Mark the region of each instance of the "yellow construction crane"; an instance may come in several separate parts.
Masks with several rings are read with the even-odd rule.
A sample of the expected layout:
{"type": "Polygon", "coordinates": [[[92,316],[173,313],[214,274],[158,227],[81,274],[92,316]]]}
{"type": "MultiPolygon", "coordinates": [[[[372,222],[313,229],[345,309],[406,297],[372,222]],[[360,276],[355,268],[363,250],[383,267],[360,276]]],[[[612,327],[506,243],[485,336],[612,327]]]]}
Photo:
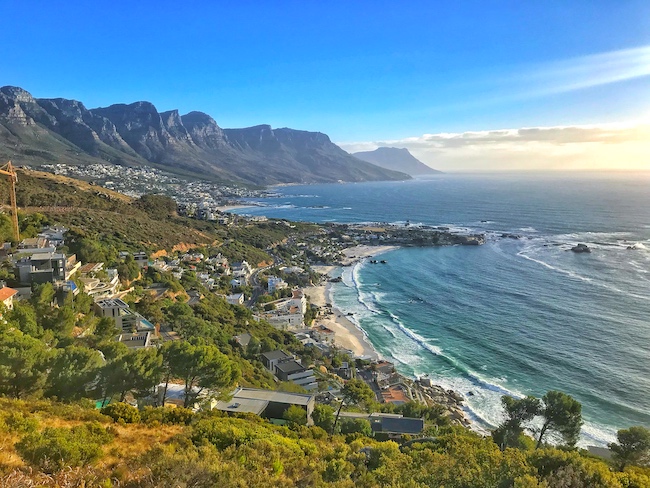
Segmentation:
{"type": "Polygon", "coordinates": [[[10,200],[12,211],[12,215],[13,231],[16,242],[20,242],[19,228],[18,219],[16,199],[16,192],[17,174],[10,160],[4,165],[0,167],[0,175],[7,175],[10,185],[10,200]]]}

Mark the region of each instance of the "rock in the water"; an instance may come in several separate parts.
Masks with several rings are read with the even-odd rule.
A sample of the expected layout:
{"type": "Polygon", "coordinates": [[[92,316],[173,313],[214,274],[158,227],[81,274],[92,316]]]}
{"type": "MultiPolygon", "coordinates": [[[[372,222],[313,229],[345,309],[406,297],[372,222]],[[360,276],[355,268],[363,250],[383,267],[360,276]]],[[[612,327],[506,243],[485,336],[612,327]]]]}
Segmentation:
{"type": "Polygon", "coordinates": [[[590,253],[591,249],[585,244],[580,243],[570,249],[574,252],[577,253],[590,253]]]}

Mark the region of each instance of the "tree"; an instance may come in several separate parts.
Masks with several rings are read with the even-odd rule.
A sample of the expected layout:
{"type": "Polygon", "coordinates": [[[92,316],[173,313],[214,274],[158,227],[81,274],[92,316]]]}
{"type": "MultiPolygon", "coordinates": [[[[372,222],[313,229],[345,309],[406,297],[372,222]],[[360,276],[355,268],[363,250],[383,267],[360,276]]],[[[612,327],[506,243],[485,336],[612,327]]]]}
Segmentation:
{"type": "Polygon", "coordinates": [[[321,404],[317,404],[314,408],[312,415],[312,419],[315,425],[322,428],[327,432],[331,432],[333,428],[335,419],[334,413],[335,409],[329,405],[321,404]]]}
{"type": "Polygon", "coordinates": [[[521,447],[521,437],[524,430],[522,423],[530,421],[539,414],[541,407],[540,400],[532,396],[529,396],[522,399],[516,399],[509,396],[503,396],[501,400],[506,415],[506,419],[497,429],[492,432],[492,436],[495,442],[503,449],[507,447],[521,447]]]}
{"type": "Polygon", "coordinates": [[[111,317],[102,317],[97,320],[94,329],[93,334],[98,342],[103,342],[111,340],[122,332],[116,325],[115,320],[111,317]]]}
{"type": "Polygon", "coordinates": [[[607,446],[613,451],[613,458],[616,463],[619,470],[623,471],[628,464],[646,464],[650,459],[650,430],[639,426],[635,426],[628,429],[622,429],[617,432],[617,437],[618,443],[612,443],[607,446]]]}
{"type": "Polygon", "coordinates": [[[155,349],[146,348],[128,352],[120,355],[105,365],[101,373],[101,383],[104,387],[104,400],[118,394],[119,401],[123,402],[126,396],[130,391],[134,391],[134,395],[139,398],[150,395],[155,387],[160,383],[163,374],[162,357],[155,349]]]}
{"type": "Polygon", "coordinates": [[[344,418],[340,425],[340,430],[342,434],[351,434],[358,433],[368,437],[372,436],[372,431],[370,423],[368,420],[359,418],[344,418]]]}
{"type": "Polygon", "coordinates": [[[50,354],[44,343],[37,339],[24,334],[20,331],[15,329],[6,332],[0,336],[0,394],[10,395],[17,399],[39,392],[43,387],[47,379],[47,367],[50,354]]]}
{"type": "Polygon", "coordinates": [[[541,447],[544,436],[548,430],[554,431],[560,434],[568,446],[573,447],[577,441],[582,424],[581,408],[581,404],[569,395],[558,391],[548,391],[542,398],[542,405],[539,413],[544,419],[542,426],[540,430],[536,448],[541,447]]]}
{"type": "Polygon", "coordinates": [[[177,378],[184,381],[184,404],[186,408],[194,404],[204,388],[224,389],[233,385],[239,376],[239,368],[214,345],[194,344],[184,341],[174,341],[171,345],[163,348],[163,360],[166,382],[171,378],[177,378]]]}
{"type": "Polygon", "coordinates": [[[375,400],[375,395],[371,388],[362,380],[358,379],[350,379],[345,385],[341,391],[342,396],[342,400],[338,410],[334,424],[332,428],[332,434],[333,434],[340,415],[341,410],[344,404],[347,403],[361,406],[365,406],[375,400]]]}
{"type": "Polygon", "coordinates": [[[286,409],[283,414],[283,419],[287,421],[290,427],[303,426],[307,424],[307,412],[302,408],[296,405],[292,405],[286,409]]]}
{"type": "Polygon", "coordinates": [[[74,346],[69,346],[64,349],[57,350],[51,364],[47,383],[46,396],[55,396],[62,400],[76,400],[85,396],[88,388],[97,377],[103,362],[99,352],[84,347],[74,346]]]}

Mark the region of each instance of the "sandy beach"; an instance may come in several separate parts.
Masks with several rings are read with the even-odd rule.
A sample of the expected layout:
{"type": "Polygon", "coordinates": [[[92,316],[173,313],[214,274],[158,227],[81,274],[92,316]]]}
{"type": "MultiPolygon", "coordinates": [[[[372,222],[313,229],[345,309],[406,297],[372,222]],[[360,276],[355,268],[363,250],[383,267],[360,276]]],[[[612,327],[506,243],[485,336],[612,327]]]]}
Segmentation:
{"type": "MultiPolygon", "coordinates": [[[[305,293],[310,299],[311,303],[321,307],[321,315],[315,320],[314,325],[322,325],[334,331],[335,335],[334,341],[336,345],[344,349],[352,351],[355,356],[377,359],[378,355],[362,331],[339,310],[335,308],[329,308],[326,304],[331,304],[330,291],[331,283],[323,282],[322,284],[305,288],[305,293]]],[[[344,250],[345,257],[342,261],[343,265],[348,266],[362,259],[377,255],[398,248],[395,246],[357,246],[344,250]]],[[[314,271],[328,275],[338,268],[336,266],[313,266],[314,271]]]]}

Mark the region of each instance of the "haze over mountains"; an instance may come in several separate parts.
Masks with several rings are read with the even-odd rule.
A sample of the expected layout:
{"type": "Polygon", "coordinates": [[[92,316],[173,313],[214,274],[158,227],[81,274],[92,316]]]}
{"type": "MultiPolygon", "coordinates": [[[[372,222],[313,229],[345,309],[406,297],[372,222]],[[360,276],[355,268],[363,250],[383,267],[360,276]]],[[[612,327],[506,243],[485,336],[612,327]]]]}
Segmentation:
{"type": "Polygon", "coordinates": [[[154,105],[145,101],[128,104],[116,104],[104,108],[88,109],[79,101],[64,99],[37,99],[21,88],[6,86],[0,89],[0,161],[11,159],[16,164],[39,165],[57,163],[77,164],[108,163],[124,165],[151,165],[177,174],[262,185],[281,183],[307,183],[349,181],[401,180],[410,178],[407,174],[382,167],[354,157],[333,143],[326,134],[284,128],[276,129],[263,125],[240,129],[221,129],[213,118],[203,112],[192,112],[181,116],[177,110],[158,112],[154,105]]]}
{"type": "Polygon", "coordinates": [[[413,176],[439,174],[441,171],[436,170],[418,160],[406,148],[380,147],[373,151],[366,151],[353,153],[354,156],[358,158],[386,169],[402,172],[413,176]]]}

